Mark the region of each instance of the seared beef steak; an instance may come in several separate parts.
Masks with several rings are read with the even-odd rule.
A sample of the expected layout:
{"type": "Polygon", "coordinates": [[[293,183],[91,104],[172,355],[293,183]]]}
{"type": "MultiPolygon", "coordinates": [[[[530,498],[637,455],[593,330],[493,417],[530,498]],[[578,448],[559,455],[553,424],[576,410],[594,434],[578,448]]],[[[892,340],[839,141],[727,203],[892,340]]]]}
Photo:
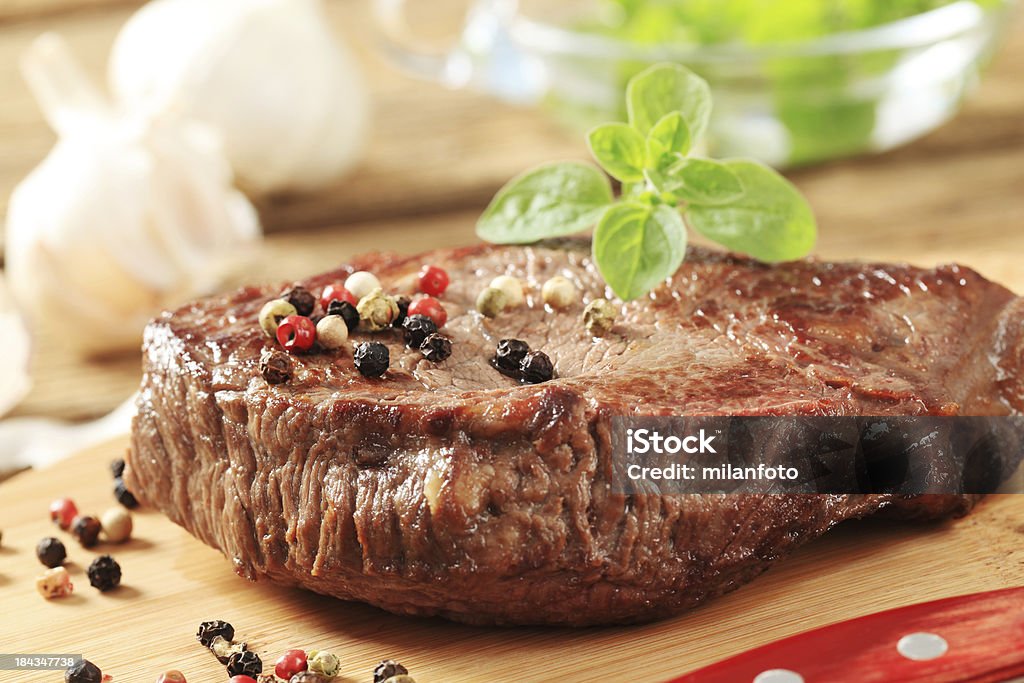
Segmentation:
{"type": "Polygon", "coordinates": [[[1024,411],[1024,305],[1008,291],[965,269],[803,262],[772,267],[696,248],[672,281],[642,300],[626,304],[611,335],[595,340],[579,322],[583,303],[607,293],[582,241],[562,245],[526,248],[482,246],[407,258],[376,254],[302,284],[316,292],[355,269],[371,270],[390,288],[429,262],[447,269],[453,282],[444,298],[454,355],[438,365],[403,347],[400,333],[374,335],[390,347],[392,367],[382,379],[365,379],[354,369],[350,352],[298,356],[291,382],[269,386],[256,367],[266,340],[257,322],[259,308],[281,290],[251,288],[169,312],[148,327],[145,345],[145,373],[125,479],[138,496],[232,559],[238,572],[410,614],[438,614],[464,622],[589,624],[646,620],[670,614],[741,585],[796,548],[839,522],[885,509],[904,516],[931,518],[966,512],[974,501],[969,497],[803,496],[697,496],[625,497],[611,493],[608,428],[612,414],[795,414],[814,415],[1019,414],[1024,411]],[[522,338],[556,362],[556,380],[522,386],[488,364],[498,340],[522,338]],[[528,305],[492,320],[472,310],[478,291],[500,273],[514,274],[530,284],[528,305]],[[573,280],[585,298],[570,312],[549,313],[538,300],[540,283],[557,273],[573,280]]]}

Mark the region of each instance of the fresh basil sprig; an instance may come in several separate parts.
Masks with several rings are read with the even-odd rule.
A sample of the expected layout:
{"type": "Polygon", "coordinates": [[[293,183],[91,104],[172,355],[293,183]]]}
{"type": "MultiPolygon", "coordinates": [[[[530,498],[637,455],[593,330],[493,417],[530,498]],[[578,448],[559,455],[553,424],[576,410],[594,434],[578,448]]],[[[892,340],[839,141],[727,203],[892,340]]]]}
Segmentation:
{"type": "Polygon", "coordinates": [[[483,240],[504,244],[523,244],[579,232],[594,226],[593,249],[594,261],[613,292],[625,301],[641,297],[673,274],[685,258],[688,226],[730,249],[770,263],[806,257],[815,244],[817,229],[810,206],[793,185],[769,167],[750,159],[718,160],[690,156],[707,129],[711,111],[711,95],[706,81],[676,63],[654,65],[630,80],[626,94],[629,123],[609,123],[598,126],[588,133],[589,150],[605,172],[622,183],[622,196],[616,201],[608,177],[592,165],[575,162],[547,164],[517,177],[499,191],[477,223],[477,233],[483,240]]]}

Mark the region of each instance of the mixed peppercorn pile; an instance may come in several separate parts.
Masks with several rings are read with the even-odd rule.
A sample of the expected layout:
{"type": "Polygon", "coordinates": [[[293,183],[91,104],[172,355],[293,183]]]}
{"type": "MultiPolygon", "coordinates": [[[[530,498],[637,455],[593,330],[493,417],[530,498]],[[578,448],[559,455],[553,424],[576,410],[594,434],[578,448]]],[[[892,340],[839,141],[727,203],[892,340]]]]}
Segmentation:
{"type": "MultiPolygon", "coordinates": [[[[429,362],[440,363],[452,356],[452,340],[439,332],[447,323],[448,315],[439,298],[447,291],[450,279],[446,271],[434,265],[425,265],[417,275],[417,298],[395,297],[385,292],[376,276],[366,271],[355,272],[344,281],[326,286],[318,297],[304,287],[296,286],[264,305],[259,314],[259,323],[266,336],[276,341],[280,348],[268,347],[263,350],[259,365],[262,376],[270,384],[284,384],[292,378],[295,366],[289,355],[320,351],[335,352],[344,349],[354,332],[380,333],[389,330],[401,330],[407,347],[418,350],[429,362]]],[[[555,373],[554,363],[544,351],[531,351],[526,341],[506,339],[499,343],[491,363],[503,374],[530,385],[551,380],[555,373]]],[[[523,281],[508,275],[501,275],[493,279],[476,297],[476,311],[487,319],[524,304],[526,298],[523,281]]],[[[355,368],[363,377],[378,378],[387,374],[391,361],[389,348],[378,340],[353,343],[352,356],[355,368]]],[[[557,276],[546,281],[541,288],[541,299],[551,311],[567,310],[580,298],[575,285],[565,277],[557,276]]],[[[587,331],[596,337],[605,336],[613,329],[616,316],[615,307],[605,299],[594,299],[584,309],[582,319],[587,331]]]]}

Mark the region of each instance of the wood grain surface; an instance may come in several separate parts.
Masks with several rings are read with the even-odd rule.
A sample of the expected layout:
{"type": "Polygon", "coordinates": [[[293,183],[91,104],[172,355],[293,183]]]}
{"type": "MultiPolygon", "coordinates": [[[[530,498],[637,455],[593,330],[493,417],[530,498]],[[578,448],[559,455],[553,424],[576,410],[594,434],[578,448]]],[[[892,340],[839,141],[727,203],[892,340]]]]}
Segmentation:
{"type": "MultiPolygon", "coordinates": [[[[234,575],[229,561],[153,511],[135,514],[136,534],[130,543],[84,550],[48,521],[47,506],[52,497],[71,496],[85,513],[99,513],[113,504],[108,461],[124,453],[125,442],[112,442],[47,470],[23,473],[0,485],[4,547],[0,549],[0,650],[6,652],[83,654],[119,681],[153,681],[164,668],[180,668],[192,682],[223,680],[223,667],[193,639],[199,621],[218,618],[230,621],[242,638],[269,663],[290,647],[332,649],[342,660],[340,683],[369,683],[373,666],[383,658],[394,658],[406,665],[419,683],[640,681],[656,683],[781,637],[841,620],[921,601],[1024,584],[1024,496],[992,496],[965,520],[916,526],[879,520],[848,522],[781,563],[752,584],[686,615],[645,626],[583,629],[473,628],[438,620],[394,617],[376,609],[261,583],[252,584],[234,575]],[[68,550],[75,595],[65,600],[46,601],[35,592],[34,578],[44,570],[33,554],[37,540],[50,534],[62,538],[68,550]],[[122,588],[104,595],[89,586],[84,570],[95,555],[111,553],[123,567],[122,588]]],[[[58,673],[0,671],[0,682],[58,681],[58,673]]]]}

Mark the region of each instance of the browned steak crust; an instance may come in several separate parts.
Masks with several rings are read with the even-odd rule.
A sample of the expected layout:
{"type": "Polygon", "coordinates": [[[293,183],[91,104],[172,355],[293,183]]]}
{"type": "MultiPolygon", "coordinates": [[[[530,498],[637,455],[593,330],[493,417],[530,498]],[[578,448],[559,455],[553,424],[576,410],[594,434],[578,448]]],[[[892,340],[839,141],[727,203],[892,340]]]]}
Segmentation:
{"type": "Polygon", "coordinates": [[[611,337],[593,340],[579,322],[580,309],[551,314],[536,300],[540,282],[558,273],[573,280],[588,300],[609,294],[592,266],[586,243],[521,248],[482,246],[405,258],[376,254],[304,283],[315,291],[357,269],[373,270],[388,287],[430,262],[448,269],[453,281],[445,299],[454,354],[438,366],[403,348],[398,336],[382,336],[392,351],[392,370],[381,380],[364,379],[354,370],[350,353],[301,356],[294,381],[270,387],[255,367],[266,341],[255,320],[262,304],[281,290],[251,288],[169,312],[148,327],[145,345],[145,371],[126,476],[133,492],[233,560],[238,572],[410,614],[436,614],[473,623],[590,624],[644,620],[665,616],[735,588],[840,521],[888,509],[904,516],[931,518],[967,512],[973,500],[965,497],[803,496],[697,496],[629,497],[612,494],[609,482],[609,419],[614,414],[822,415],[1019,414],[1024,410],[1022,304],[1010,292],[967,269],[803,262],[773,267],[696,248],[673,279],[644,299],[627,304],[611,337]],[[545,384],[524,387],[496,372],[487,362],[498,339],[519,337],[550,353],[558,378],[545,384]],[[528,306],[490,321],[472,311],[476,292],[498,273],[513,273],[532,286],[528,306]]]}

